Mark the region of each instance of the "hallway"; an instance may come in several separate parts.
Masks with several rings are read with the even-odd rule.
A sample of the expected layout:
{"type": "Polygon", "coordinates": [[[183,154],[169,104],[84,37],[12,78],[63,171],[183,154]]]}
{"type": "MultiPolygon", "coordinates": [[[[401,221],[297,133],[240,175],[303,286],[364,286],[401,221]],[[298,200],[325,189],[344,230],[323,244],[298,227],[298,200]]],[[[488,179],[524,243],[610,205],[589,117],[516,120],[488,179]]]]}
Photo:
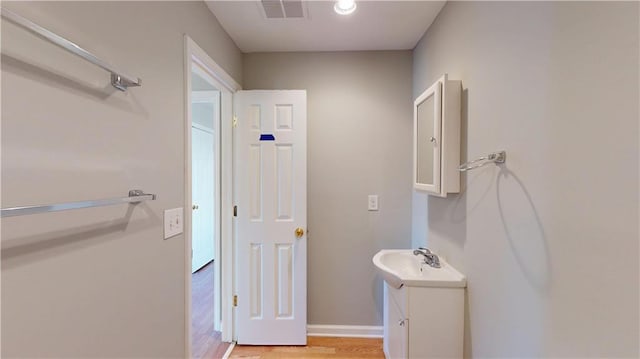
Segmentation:
{"type": "Polygon", "coordinates": [[[192,330],[191,334],[192,346],[192,358],[222,358],[230,344],[221,341],[221,333],[214,331],[213,321],[214,313],[214,265],[212,261],[192,275],[192,330]]]}

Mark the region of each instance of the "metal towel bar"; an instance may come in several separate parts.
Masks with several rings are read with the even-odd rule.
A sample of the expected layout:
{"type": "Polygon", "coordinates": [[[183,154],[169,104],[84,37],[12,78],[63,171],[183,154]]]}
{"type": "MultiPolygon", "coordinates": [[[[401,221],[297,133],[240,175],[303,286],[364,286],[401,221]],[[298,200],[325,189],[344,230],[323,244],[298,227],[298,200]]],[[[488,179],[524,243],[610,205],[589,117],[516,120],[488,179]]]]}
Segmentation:
{"type": "Polygon", "coordinates": [[[465,163],[459,166],[458,170],[462,172],[468,171],[476,168],[481,167],[490,163],[504,163],[506,160],[506,151],[495,152],[481,157],[465,163]]]}
{"type": "Polygon", "coordinates": [[[90,52],[84,49],[71,41],[56,34],[4,8],[0,8],[0,15],[4,18],[28,30],[45,39],[94,64],[111,73],[111,84],[117,89],[121,91],[126,91],[129,86],[141,86],[141,79],[128,75],[102,60],[90,52]]]}
{"type": "Polygon", "coordinates": [[[63,203],[46,205],[28,206],[5,208],[1,209],[1,213],[0,217],[8,217],[43,213],[86,208],[112,205],[126,203],[135,204],[143,201],[156,199],[156,194],[148,194],[141,190],[130,190],[128,197],[84,201],[63,203]]]}

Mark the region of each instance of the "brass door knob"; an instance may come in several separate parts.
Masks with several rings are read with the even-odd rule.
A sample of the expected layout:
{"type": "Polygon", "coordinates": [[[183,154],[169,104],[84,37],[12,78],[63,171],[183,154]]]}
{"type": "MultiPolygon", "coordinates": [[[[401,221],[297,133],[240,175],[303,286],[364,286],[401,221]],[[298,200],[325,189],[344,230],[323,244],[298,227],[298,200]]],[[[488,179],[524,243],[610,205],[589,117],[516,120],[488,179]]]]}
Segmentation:
{"type": "Polygon", "coordinates": [[[192,207],[193,210],[196,210],[200,207],[196,204],[193,204],[192,207]]]}
{"type": "Polygon", "coordinates": [[[304,230],[302,228],[298,227],[297,229],[296,227],[295,233],[296,237],[300,238],[301,237],[304,235],[304,230]]]}

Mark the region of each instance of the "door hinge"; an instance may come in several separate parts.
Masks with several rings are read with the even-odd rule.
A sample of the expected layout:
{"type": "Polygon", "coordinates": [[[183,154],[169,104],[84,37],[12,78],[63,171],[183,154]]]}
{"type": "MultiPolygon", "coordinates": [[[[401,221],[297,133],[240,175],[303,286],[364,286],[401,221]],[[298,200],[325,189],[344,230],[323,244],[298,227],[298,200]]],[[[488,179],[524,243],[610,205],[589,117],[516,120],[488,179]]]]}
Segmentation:
{"type": "Polygon", "coordinates": [[[235,128],[237,127],[238,119],[236,115],[234,115],[232,121],[232,127],[235,128]]]}
{"type": "Polygon", "coordinates": [[[238,306],[238,297],[239,296],[235,295],[233,297],[233,306],[236,307],[238,306]]]}
{"type": "Polygon", "coordinates": [[[234,205],[233,210],[233,216],[236,217],[237,217],[237,205],[234,205]]]}

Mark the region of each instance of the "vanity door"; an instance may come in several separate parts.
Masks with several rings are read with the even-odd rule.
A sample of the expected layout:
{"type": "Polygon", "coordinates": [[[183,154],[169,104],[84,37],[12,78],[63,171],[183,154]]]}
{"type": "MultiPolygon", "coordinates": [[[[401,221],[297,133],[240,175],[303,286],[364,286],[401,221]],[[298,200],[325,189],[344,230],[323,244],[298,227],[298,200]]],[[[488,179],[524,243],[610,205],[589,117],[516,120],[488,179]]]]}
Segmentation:
{"type": "Polygon", "coordinates": [[[409,320],[406,315],[408,309],[406,299],[406,287],[399,290],[392,288],[386,283],[384,283],[384,333],[383,350],[387,359],[404,359],[408,358],[409,348],[409,320]],[[399,291],[402,291],[404,294],[397,298],[399,291]],[[396,301],[400,299],[401,304],[396,301]]]}

